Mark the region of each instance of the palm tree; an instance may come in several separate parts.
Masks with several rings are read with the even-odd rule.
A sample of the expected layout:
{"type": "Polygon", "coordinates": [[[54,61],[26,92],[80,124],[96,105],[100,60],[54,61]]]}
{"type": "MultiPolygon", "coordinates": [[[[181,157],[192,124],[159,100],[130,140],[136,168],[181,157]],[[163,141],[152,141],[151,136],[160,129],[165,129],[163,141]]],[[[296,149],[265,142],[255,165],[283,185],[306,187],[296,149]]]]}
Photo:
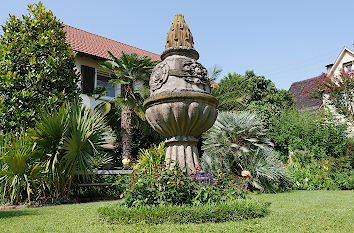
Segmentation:
{"type": "Polygon", "coordinates": [[[270,191],[282,190],[289,186],[290,180],[286,172],[284,167],[278,158],[278,155],[272,150],[273,144],[267,137],[266,132],[260,120],[258,120],[255,113],[244,111],[238,112],[220,112],[218,117],[213,127],[203,134],[204,142],[202,148],[204,152],[202,159],[202,165],[204,170],[212,169],[217,170],[229,171],[237,175],[241,175],[242,171],[249,171],[251,175],[251,182],[254,187],[261,190],[270,191]]]}
{"type": "Polygon", "coordinates": [[[117,102],[121,108],[121,126],[122,148],[122,158],[124,159],[129,157],[131,153],[132,135],[132,118],[133,110],[141,119],[145,120],[145,110],[142,104],[144,100],[149,94],[148,83],[151,72],[153,68],[159,61],[152,61],[148,56],[140,56],[136,54],[125,54],[123,51],[119,59],[112,54],[109,50],[108,52],[112,59],[101,64],[106,70],[110,72],[112,76],[111,83],[121,84],[121,96],[116,97],[117,102]],[[135,84],[143,84],[141,85],[134,85],[135,84]]]}

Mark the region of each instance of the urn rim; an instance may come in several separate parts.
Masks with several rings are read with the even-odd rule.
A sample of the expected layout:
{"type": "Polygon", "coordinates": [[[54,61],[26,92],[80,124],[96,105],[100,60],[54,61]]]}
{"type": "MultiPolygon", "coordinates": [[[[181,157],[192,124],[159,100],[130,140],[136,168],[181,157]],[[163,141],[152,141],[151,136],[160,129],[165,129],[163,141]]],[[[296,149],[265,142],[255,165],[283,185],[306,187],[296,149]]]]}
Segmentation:
{"type": "Polygon", "coordinates": [[[200,102],[208,104],[216,108],[219,102],[214,96],[205,93],[199,92],[182,91],[180,92],[163,92],[156,95],[150,96],[149,98],[145,100],[143,105],[146,109],[154,105],[163,103],[180,102],[186,102],[184,101],[193,102],[200,102]]]}

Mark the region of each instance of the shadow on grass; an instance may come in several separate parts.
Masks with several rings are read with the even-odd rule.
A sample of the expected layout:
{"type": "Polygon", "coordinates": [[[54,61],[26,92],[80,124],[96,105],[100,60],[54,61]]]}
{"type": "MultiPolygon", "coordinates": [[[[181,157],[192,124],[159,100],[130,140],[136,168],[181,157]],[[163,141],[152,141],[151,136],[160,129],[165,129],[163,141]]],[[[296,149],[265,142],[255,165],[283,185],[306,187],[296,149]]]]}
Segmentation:
{"type": "Polygon", "coordinates": [[[25,209],[21,209],[19,210],[0,210],[0,219],[16,217],[24,216],[29,215],[38,215],[37,211],[25,209]]]}

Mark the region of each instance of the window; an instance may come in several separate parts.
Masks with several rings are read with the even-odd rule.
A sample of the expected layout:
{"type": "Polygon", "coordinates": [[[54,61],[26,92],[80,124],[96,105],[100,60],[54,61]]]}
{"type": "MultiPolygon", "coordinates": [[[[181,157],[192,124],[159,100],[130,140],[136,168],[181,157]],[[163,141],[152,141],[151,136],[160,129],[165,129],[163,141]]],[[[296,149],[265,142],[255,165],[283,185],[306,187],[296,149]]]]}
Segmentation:
{"type": "Polygon", "coordinates": [[[352,62],[348,62],[350,63],[344,63],[343,65],[345,73],[346,72],[352,72],[353,71],[352,62]]]}
{"type": "Polygon", "coordinates": [[[119,87],[117,84],[113,84],[109,83],[110,78],[110,74],[106,72],[99,70],[98,70],[93,67],[92,67],[81,65],[81,88],[83,93],[89,95],[93,95],[95,89],[99,86],[104,86],[108,92],[102,97],[113,98],[120,94],[119,93],[119,87]]]}
{"type": "Polygon", "coordinates": [[[110,77],[106,74],[101,73],[103,72],[97,72],[97,78],[96,87],[100,86],[104,86],[105,87],[107,92],[105,96],[114,98],[116,95],[116,91],[115,84],[109,83],[110,77]]]}
{"type": "Polygon", "coordinates": [[[351,72],[352,70],[352,65],[351,64],[346,66],[348,72],[351,72]]]}

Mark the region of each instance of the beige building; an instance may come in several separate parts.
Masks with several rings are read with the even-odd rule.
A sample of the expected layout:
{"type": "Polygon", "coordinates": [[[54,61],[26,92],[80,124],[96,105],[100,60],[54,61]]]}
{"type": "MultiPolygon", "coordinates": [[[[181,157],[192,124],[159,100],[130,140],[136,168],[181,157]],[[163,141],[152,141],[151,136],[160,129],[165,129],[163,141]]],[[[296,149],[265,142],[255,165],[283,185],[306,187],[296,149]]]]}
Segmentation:
{"type": "Polygon", "coordinates": [[[347,72],[349,71],[353,71],[354,57],[354,52],[348,48],[346,47],[345,46],[337,58],[334,64],[330,64],[326,66],[327,70],[328,77],[332,78],[336,76],[339,76],[342,69],[347,72]]]}
{"type": "MultiPolygon", "coordinates": [[[[326,66],[327,70],[327,76],[333,80],[337,77],[339,77],[342,71],[346,72],[350,72],[354,71],[353,69],[354,61],[354,52],[345,46],[337,58],[334,64],[330,64],[326,66]]],[[[352,135],[354,135],[354,127],[353,122],[347,120],[344,116],[337,113],[335,106],[331,105],[325,96],[323,100],[324,105],[333,113],[334,113],[339,120],[348,124],[352,132],[352,135]]],[[[352,107],[353,109],[354,107],[354,102],[351,103],[352,107]]]]}
{"type": "MultiPolygon", "coordinates": [[[[321,77],[320,76],[296,82],[292,84],[289,90],[291,94],[297,103],[299,108],[302,109],[316,110],[324,107],[329,109],[333,113],[334,113],[339,120],[348,124],[354,135],[354,127],[352,122],[346,120],[343,115],[337,114],[335,107],[330,104],[326,97],[321,100],[311,98],[307,93],[309,89],[313,88],[314,83],[321,77]]],[[[334,78],[339,76],[342,70],[349,72],[354,71],[354,52],[345,46],[340,53],[336,60],[333,64],[326,65],[327,76],[333,80],[334,78]]],[[[354,105],[354,103],[351,104],[354,105]]]]}
{"type": "Polygon", "coordinates": [[[103,100],[111,100],[120,94],[120,84],[113,84],[109,83],[110,76],[100,65],[100,63],[110,59],[108,52],[109,50],[114,56],[119,57],[122,52],[129,54],[135,53],[142,56],[148,56],[153,60],[160,60],[160,56],[157,54],[131,46],[126,44],[103,37],[66,25],[64,25],[64,30],[67,33],[66,38],[67,43],[70,44],[73,49],[77,54],[76,59],[76,68],[81,77],[81,81],[80,85],[83,93],[81,96],[83,100],[84,105],[93,108],[103,101],[95,100],[94,90],[97,86],[102,85],[106,87],[107,91],[107,95],[102,97],[103,100]]]}

